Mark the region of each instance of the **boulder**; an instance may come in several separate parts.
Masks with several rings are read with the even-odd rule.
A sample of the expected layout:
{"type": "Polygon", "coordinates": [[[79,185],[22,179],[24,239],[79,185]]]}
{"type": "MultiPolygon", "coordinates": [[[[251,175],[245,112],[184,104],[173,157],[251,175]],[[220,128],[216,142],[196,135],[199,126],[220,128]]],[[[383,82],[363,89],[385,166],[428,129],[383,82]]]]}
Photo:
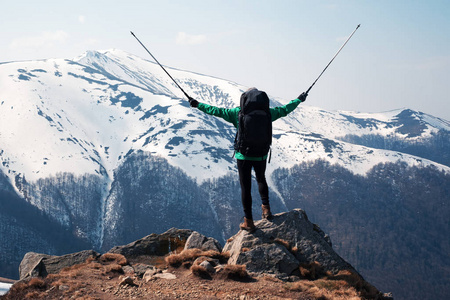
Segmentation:
{"type": "Polygon", "coordinates": [[[318,262],[324,270],[336,274],[342,270],[350,270],[356,273],[353,267],[345,261],[332,249],[331,240],[318,226],[310,222],[305,212],[300,209],[295,209],[291,211],[274,215],[274,218],[270,221],[264,219],[254,223],[258,229],[251,234],[246,231],[239,231],[236,235],[229,239],[223,249],[224,252],[228,251],[230,255],[228,264],[246,265],[248,271],[257,274],[272,274],[280,278],[298,275],[299,265],[318,262]]]}
{"type": "Polygon", "coordinates": [[[96,258],[100,255],[98,253],[92,250],[86,250],[84,251],[78,252],[61,256],[53,256],[49,255],[30,252],[26,253],[20,264],[19,268],[20,280],[22,280],[31,277],[45,277],[49,274],[55,274],[60,272],[64,268],[72,266],[78,264],[83,263],[89,258],[96,258]]]}
{"type": "Polygon", "coordinates": [[[137,276],[142,278],[147,271],[150,270],[154,270],[156,269],[154,266],[146,264],[136,263],[138,264],[135,264],[131,267],[133,268],[135,273],[137,276]]]}
{"type": "Polygon", "coordinates": [[[205,268],[208,272],[209,273],[214,274],[216,271],[214,267],[209,261],[206,260],[199,264],[199,265],[205,268]]]}
{"type": "Polygon", "coordinates": [[[108,253],[116,253],[124,255],[128,259],[132,259],[141,256],[163,256],[175,251],[180,251],[184,249],[187,240],[192,233],[192,230],[172,228],[161,234],[152,234],[126,245],[113,247],[108,253]]]}
{"type": "Polygon", "coordinates": [[[185,249],[197,248],[205,251],[212,250],[220,252],[222,251],[222,247],[219,242],[215,239],[210,237],[207,237],[195,231],[189,236],[189,237],[186,242],[184,250],[185,249]]]}
{"type": "Polygon", "coordinates": [[[44,273],[44,269],[45,269],[43,262],[44,259],[47,259],[53,257],[50,255],[42,254],[33,252],[29,252],[27,253],[26,253],[21,262],[19,266],[19,272],[20,280],[25,279],[29,277],[36,277],[41,276],[40,274],[44,273]]]}

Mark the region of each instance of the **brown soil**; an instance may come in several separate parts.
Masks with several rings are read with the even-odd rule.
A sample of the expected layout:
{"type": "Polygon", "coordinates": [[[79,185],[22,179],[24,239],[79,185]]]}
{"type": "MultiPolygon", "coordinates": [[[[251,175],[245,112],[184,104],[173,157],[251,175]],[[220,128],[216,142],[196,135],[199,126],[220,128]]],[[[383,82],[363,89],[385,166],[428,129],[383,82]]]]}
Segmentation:
{"type": "Polygon", "coordinates": [[[194,275],[190,268],[190,264],[185,264],[178,268],[170,267],[160,270],[159,274],[170,273],[176,275],[175,279],[152,277],[148,280],[144,279],[136,274],[131,266],[127,264],[124,257],[120,255],[116,257],[101,257],[97,259],[89,259],[84,263],[64,269],[58,274],[51,274],[44,278],[33,278],[15,283],[7,294],[1,297],[0,300],[23,299],[83,299],[87,300],[120,299],[258,299],[297,299],[301,300],[322,299],[362,299],[354,288],[341,278],[312,281],[302,280],[293,283],[285,282],[275,278],[267,276],[255,278],[249,276],[241,277],[236,280],[229,279],[225,269],[204,279],[194,275]]]}
{"type": "Polygon", "coordinates": [[[181,268],[167,270],[176,276],[176,279],[169,279],[155,278],[147,282],[132,274],[121,274],[111,267],[103,266],[99,269],[91,265],[70,272],[66,271],[56,275],[51,275],[44,279],[33,279],[18,283],[11,289],[9,293],[0,299],[4,300],[17,299],[109,299],[232,299],[315,299],[306,296],[299,292],[287,290],[284,282],[269,277],[256,279],[246,282],[214,278],[209,280],[195,277],[189,269],[181,268]],[[133,279],[133,285],[120,283],[126,275],[133,279]]]}

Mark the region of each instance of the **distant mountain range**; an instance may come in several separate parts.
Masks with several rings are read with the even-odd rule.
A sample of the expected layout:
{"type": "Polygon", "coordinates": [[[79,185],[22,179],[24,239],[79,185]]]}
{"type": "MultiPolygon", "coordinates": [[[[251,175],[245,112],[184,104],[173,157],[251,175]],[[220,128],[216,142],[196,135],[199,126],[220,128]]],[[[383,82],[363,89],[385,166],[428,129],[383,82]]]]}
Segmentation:
{"type": "MultiPolygon", "coordinates": [[[[172,227],[188,228],[223,241],[236,232],[242,214],[239,185],[232,148],[235,132],[233,125],[190,108],[182,94],[157,64],[119,50],[87,51],[79,58],[0,63],[0,270],[3,277],[16,276],[18,263],[27,251],[60,254],[88,248],[104,251],[115,245],[124,244],[151,233],[160,233],[172,227]]],[[[448,279],[449,228],[450,172],[450,122],[406,108],[382,113],[361,113],[323,110],[312,106],[314,99],[313,95],[288,116],[275,122],[271,161],[267,173],[272,207],[278,212],[300,207],[330,235],[338,252],[381,290],[392,291],[397,300],[408,294],[420,295],[422,286],[434,284],[436,299],[450,288],[441,278],[448,279]],[[412,262],[420,264],[415,271],[412,262]],[[439,267],[439,261],[448,263],[439,267]]],[[[238,106],[240,95],[247,87],[219,78],[168,68],[172,75],[188,94],[202,102],[228,108],[238,106]]],[[[291,99],[271,98],[272,106],[284,105],[291,99]]],[[[253,193],[255,216],[260,212],[257,190],[253,193]]]]}

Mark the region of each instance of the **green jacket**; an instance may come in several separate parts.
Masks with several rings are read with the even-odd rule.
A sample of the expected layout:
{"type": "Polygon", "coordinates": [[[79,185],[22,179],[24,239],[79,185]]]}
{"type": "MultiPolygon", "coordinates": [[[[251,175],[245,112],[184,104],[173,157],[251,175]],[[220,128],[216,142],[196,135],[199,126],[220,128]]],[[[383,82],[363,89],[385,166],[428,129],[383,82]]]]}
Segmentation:
{"type": "MultiPolygon", "coordinates": [[[[199,103],[198,109],[208,114],[222,118],[226,121],[232,123],[238,129],[238,116],[241,109],[240,107],[236,107],[231,109],[221,108],[213,106],[203,103],[199,103]]],[[[301,102],[299,99],[295,99],[286,104],[286,105],[273,108],[270,108],[272,122],[282,117],[284,117],[294,110],[301,102]]],[[[237,151],[235,154],[235,158],[241,160],[255,160],[267,159],[267,154],[263,157],[253,157],[245,156],[237,151]]]]}

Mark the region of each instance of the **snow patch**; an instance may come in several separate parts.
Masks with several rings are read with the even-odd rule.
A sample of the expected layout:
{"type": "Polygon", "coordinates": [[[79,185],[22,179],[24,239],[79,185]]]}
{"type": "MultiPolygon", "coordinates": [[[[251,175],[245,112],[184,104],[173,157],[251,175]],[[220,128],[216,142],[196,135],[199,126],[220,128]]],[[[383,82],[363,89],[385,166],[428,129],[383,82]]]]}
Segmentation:
{"type": "Polygon", "coordinates": [[[13,284],[5,283],[0,282],[0,296],[3,295],[4,295],[8,292],[12,285],[13,284]]]}

